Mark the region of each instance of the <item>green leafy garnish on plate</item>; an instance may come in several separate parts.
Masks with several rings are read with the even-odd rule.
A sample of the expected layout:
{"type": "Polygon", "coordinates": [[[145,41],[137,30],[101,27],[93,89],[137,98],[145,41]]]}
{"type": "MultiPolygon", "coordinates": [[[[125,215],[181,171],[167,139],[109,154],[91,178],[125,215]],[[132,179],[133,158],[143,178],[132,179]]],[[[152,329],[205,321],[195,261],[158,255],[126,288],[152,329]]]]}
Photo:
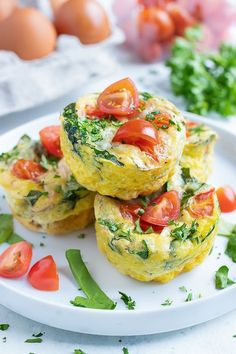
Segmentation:
{"type": "Polygon", "coordinates": [[[167,299],[160,305],[165,306],[171,306],[173,302],[173,300],[170,300],[169,298],[167,299]]]}
{"type": "Polygon", "coordinates": [[[111,300],[101,289],[92,277],[89,272],[85,264],[82,259],[81,255],[80,250],[74,249],[70,249],[66,251],[66,257],[70,267],[72,273],[77,283],[86,296],[87,297],[78,296],[71,302],[74,306],[90,308],[97,309],[108,309],[112,310],[116,307],[116,303],[111,300]]]}
{"type": "Polygon", "coordinates": [[[222,265],[217,271],[215,275],[215,285],[216,289],[223,289],[230,285],[234,284],[235,282],[232,280],[228,278],[229,269],[226,265],[222,265]]]}
{"type": "Polygon", "coordinates": [[[225,254],[226,254],[231,258],[233,262],[236,262],[236,225],[233,224],[221,219],[219,225],[219,233],[217,233],[221,236],[227,237],[228,239],[227,248],[226,246],[225,254]]]}
{"type": "Polygon", "coordinates": [[[128,348],[124,347],[122,348],[123,354],[129,354],[128,348]]]}
{"type": "Polygon", "coordinates": [[[11,235],[12,235],[13,231],[13,216],[10,214],[0,214],[0,244],[6,242],[11,235]]]}
{"type": "Polygon", "coordinates": [[[0,325],[0,329],[1,331],[5,331],[11,326],[9,324],[3,323],[1,324],[0,325]]]}
{"type": "Polygon", "coordinates": [[[135,299],[134,301],[131,297],[124,293],[120,291],[119,292],[120,296],[121,294],[121,299],[127,306],[128,310],[134,310],[134,309],[136,305],[135,299]]]}
{"type": "Polygon", "coordinates": [[[42,343],[43,341],[43,339],[41,338],[28,338],[30,339],[26,339],[25,342],[26,343],[33,343],[31,344],[36,343],[42,343]]]}
{"type": "Polygon", "coordinates": [[[75,349],[73,354],[87,354],[81,349],[75,349]]]}

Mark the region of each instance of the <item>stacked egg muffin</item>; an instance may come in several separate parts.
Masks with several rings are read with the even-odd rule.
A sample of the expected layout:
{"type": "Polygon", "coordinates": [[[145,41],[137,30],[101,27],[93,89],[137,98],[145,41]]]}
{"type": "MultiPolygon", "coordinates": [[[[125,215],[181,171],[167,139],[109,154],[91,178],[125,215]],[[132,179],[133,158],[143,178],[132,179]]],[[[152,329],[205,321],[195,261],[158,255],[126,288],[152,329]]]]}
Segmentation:
{"type": "Polygon", "coordinates": [[[202,124],[187,121],[176,107],[165,99],[143,92],[138,92],[133,82],[127,78],[110,85],[100,94],[94,93],[83,97],[65,107],[61,115],[60,139],[54,135],[60,154],[55,156],[55,145],[40,132],[41,145],[24,136],[15,149],[22,152],[16,156],[14,151],[0,158],[0,182],[6,190],[9,203],[16,217],[25,225],[57,234],[58,222],[62,231],[69,231],[68,222],[72,229],[84,227],[93,220],[93,206],[94,204],[96,236],[99,249],[119,271],[141,281],[154,281],[167,282],[183,271],[190,270],[201,262],[211,250],[216,233],[219,216],[219,209],[215,189],[205,183],[211,171],[212,158],[216,135],[211,129],[202,124]],[[30,158],[42,168],[37,177],[25,180],[17,175],[16,168],[17,161],[30,158]],[[30,145],[27,149],[21,145],[30,145]]]}

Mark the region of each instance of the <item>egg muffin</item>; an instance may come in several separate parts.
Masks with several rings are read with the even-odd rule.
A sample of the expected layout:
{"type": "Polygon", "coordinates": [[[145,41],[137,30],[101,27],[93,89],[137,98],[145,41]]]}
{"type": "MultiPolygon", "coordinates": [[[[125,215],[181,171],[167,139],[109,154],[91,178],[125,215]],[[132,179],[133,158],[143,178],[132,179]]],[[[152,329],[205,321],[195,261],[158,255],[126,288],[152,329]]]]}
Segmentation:
{"type": "Polygon", "coordinates": [[[137,92],[133,83],[129,79],[125,79],[112,85],[100,94],[91,94],[80,98],[74,103],[67,106],[61,116],[62,125],[61,138],[61,147],[68,164],[77,181],[86,188],[92,191],[96,191],[101,194],[128,200],[143,194],[149,194],[159,189],[168,179],[174,173],[174,169],[181,157],[186,139],[185,120],[181,113],[173,104],[162,98],[153,96],[146,92],[137,92]]]}
{"type": "Polygon", "coordinates": [[[202,182],[206,182],[208,178],[212,171],[213,154],[215,145],[217,138],[217,134],[210,128],[203,124],[188,121],[186,125],[187,136],[187,140],[183,150],[183,154],[181,160],[181,167],[189,167],[193,176],[195,176],[198,180],[202,182]]]}
{"type": "Polygon", "coordinates": [[[95,203],[96,235],[99,249],[120,272],[141,281],[146,281],[168,282],[181,273],[190,270],[202,262],[212,248],[214,239],[217,233],[217,227],[220,214],[216,195],[214,188],[190,176],[189,169],[183,169],[180,176],[164,187],[157,193],[127,202],[96,194],[95,203]],[[180,189],[179,182],[182,178],[182,186],[180,189]]]}
{"type": "MultiPolygon", "coordinates": [[[[85,227],[94,220],[94,213],[93,209],[94,197],[94,193],[87,190],[76,181],[68,167],[63,157],[54,156],[60,154],[58,148],[54,149],[54,155],[50,154],[40,142],[34,141],[28,136],[24,134],[12,151],[0,154],[0,185],[4,188],[7,200],[15,218],[27,228],[34,231],[45,232],[49,234],[62,234],[81,229],[85,227]]],[[[51,140],[48,140],[48,150],[52,149],[53,145],[51,140]]]]}

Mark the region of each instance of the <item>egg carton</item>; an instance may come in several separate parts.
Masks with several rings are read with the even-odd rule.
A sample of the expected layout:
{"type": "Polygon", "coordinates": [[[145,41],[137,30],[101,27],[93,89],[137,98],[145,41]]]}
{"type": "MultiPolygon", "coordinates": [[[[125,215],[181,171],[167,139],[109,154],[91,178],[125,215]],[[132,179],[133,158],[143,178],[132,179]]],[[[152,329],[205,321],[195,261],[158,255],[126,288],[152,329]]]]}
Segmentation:
{"type": "MultiPolygon", "coordinates": [[[[83,45],[75,36],[61,35],[58,37],[56,50],[48,56],[40,59],[29,61],[21,60],[15,53],[7,51],[0,51],[0,115],[3,115],[33,107],[50,101],[64,95],[76,87],[80,87],[90,82],[95,79],[97,80],[108,76],[119,69],[119,65],[116,61],[108,52],[106,54],[106,49],[123,41],[122,33],[117,29],[113,27],[113,33],[111,37],[101,43],[90,45],[83,45]]],[[[21,0],[21,5],[33,6],[38,8],[50,17],[51,11],[47,0],[21,0]]]]}

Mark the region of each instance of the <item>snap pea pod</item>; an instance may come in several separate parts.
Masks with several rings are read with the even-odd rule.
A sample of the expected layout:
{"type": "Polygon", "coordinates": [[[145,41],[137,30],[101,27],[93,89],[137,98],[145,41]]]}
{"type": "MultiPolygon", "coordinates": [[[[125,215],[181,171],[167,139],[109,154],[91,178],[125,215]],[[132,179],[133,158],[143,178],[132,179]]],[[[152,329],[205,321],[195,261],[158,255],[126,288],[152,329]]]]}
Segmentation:
{"type": "Polygon", "coordinates": [[[74,249],[70,249],[66,251],[66,257],[70,267],[72,273],[77,283],[85,294],[86,297],[77,296],[71,303],[76,306],[89,308],[102,309],[115,309],[116,303],[111,300],[101,289],[92,277],[82,259],[81,255],[80,250],[74,249]]]}

